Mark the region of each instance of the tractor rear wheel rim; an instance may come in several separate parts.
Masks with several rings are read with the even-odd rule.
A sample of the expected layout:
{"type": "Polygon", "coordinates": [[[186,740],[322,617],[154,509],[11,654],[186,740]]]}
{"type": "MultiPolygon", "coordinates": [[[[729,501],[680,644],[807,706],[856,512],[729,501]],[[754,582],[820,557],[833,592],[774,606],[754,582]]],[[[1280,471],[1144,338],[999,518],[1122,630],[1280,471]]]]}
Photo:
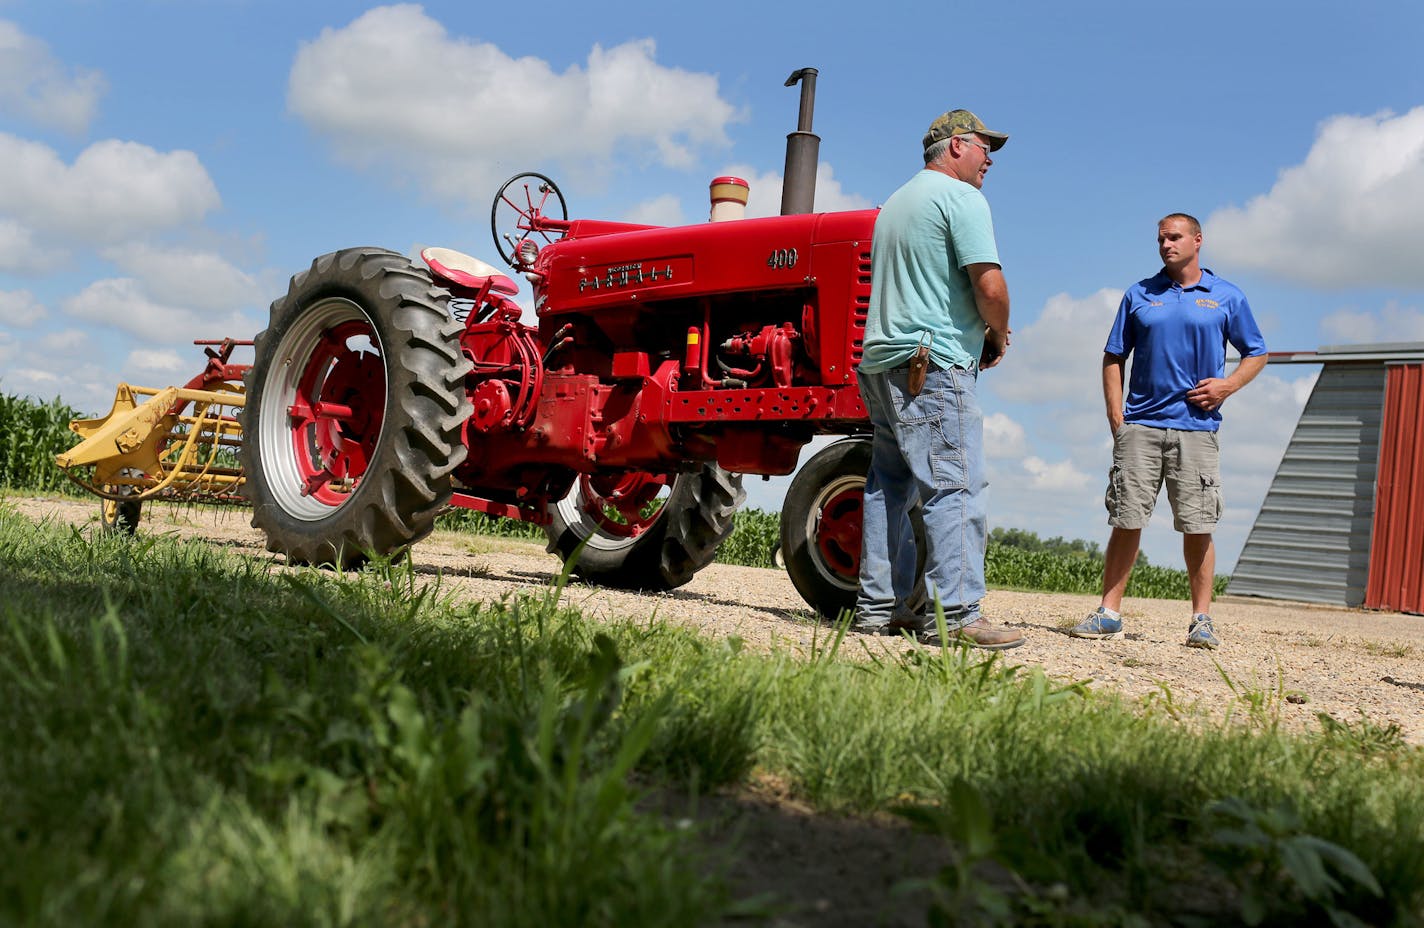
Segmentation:
{"type": "Polygon", "coordinates": [[[584,510],[595,522],[602,533],[617,538],[632,538],[639,535],[655,523],[662,516],[662,507],[658,506],[645,514],[644,510],[654,501],[668,484],[666,476],[647,473],[633,473],[617,479],[581,477],[579,486],[584,510]]]}
{"type": "Polygon", "coordinates": [[[319,520],[346,502],[365,472],[379,442],[386,401],[386,370],[380,343],[368,316],[354,303],[344,298],[327,298],[307,310],[284,335],[276,350],[280,363],[272,366],[263,396],[262,445],[278,451],[264,462],[273,494],[287,514],[304,520],[319,520]]]}
{"type": "Polygon", "coordinates": [[[858,572],[862,535],[864,477],[844,476],[827,484],[820,492],[808,512],[807,537],[814,539],[814,549],[827,576],[849,588],[857,587],[859,581],[858,572]]]}

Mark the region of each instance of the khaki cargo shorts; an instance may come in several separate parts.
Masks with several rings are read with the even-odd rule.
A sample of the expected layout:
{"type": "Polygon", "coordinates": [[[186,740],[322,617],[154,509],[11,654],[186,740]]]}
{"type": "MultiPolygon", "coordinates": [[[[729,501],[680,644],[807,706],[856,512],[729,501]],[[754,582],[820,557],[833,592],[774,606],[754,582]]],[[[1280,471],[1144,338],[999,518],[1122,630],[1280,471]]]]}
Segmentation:
{"type": "Polygon", "coordinates": [[[1110,526],[1126,529],[1143,529],[1148,523],[1164,482],[1174,517],[1174,529],[1185,534],[1211,534],[1222,514],[1223,502],[1220,476],[1218,436],[1216,432],[1158,428],[1125,422],[1115,434],[1112,464],[1105,500],[1110,526]]]}

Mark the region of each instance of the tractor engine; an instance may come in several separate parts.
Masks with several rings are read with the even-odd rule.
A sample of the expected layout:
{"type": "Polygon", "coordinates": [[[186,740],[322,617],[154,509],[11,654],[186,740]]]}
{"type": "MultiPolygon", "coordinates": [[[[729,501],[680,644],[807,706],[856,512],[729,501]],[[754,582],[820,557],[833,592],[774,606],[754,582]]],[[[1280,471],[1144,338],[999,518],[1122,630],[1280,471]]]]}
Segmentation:
{"type": "Polygon", "coordinates": [[[460,337],[463,350],[474,366],[465,383],[474,409],[464,432],[469,455],[454,474],[461,483],[514,501],[559,499],[577,474],[680,470],[690,462],[711,461],[728,471],[766,475],[792,473],[803,445],[818,433],[859,430],[866,416],[854,383],[869,290],[868,247],[875,211],[780,217],[670,229],[574,221],[561,239],[540,249],[520,251],[539,311],[538,327],[520,324],[509,309],[491,308],[460,337]]]}

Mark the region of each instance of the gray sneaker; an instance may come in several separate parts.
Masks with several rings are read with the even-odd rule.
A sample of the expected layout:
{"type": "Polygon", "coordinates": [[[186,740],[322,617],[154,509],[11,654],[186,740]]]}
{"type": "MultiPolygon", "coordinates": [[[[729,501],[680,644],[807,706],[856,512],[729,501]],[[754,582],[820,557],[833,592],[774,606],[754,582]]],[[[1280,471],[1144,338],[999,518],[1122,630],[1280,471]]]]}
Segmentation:
{"type": "Polygon", "coordinates": [[[1186,642],[1187,647],[1211,649],[1218,649],[1220,642],[1214,631],[1211,617],[1206,614],[1195,614],[1192,619],[1186,642]]]}
{"type": "Polygon", "coordinates": [[[1094,612],[1090,614],[1086,620],[1071,628],[1067,634],[1075,638],[1092,639],[1117,640],[1123,638],[1123,623],[1120,615],[1114,616],[1109,614],[1105,607],[1101,606],[1094,612]]]}

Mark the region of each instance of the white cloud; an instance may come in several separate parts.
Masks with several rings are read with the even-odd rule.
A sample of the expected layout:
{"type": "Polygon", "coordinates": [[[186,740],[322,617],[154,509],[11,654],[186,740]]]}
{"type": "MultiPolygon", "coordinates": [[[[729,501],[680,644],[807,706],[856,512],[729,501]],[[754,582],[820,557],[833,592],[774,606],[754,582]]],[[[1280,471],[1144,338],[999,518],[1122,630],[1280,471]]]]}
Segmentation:
{"type": "MultiPolygon", "coordinates": [[[[119,355],[118,344],[127,344],[125,337],[105,333],[97,338],[95,330],[74,328],[61,332],[9,332],[0,326],[0,393],[46,401],[58,397],[85,416],[110,409],[115,393],[115,384],[127,378],[126,373],[109,366],[119,355]]],[[[201,367],[195,364],[193,374],[201,367]]]]}
{"type": "Polygon", "coordinates": [[[726,125],[739,117],[736,108],[721,98],[716,77],[661,65],[655,61],[656,45],[650,38],[606,48],[595,44],[584,66],[573,65],[560,73],[548,62],[532,56],[513,58],[494,44],[451,35],[417,5],[398,5],[374,8],[343,28],[326,30],[299,49],[289,76],[288,108],[332,144],[341,159],[362,167],[392,166],[426,186],[431,194],[484,205],[498,180],[516,169],[558,162],[574,170],[608,170],[616,155],[631,155],[631,160],[680,168],[693,163],[695,151],[727,144],[726,125]]]}
{"type": "Polygon", "coordinates": [[[71,354],[88,345],[90,341],[90,333],[87,329],[70,328],[44,334],[36,342],[41,352],[46,356],[58,354],[71,354]]]}
{"type": "Polygon", "coordinates": [[[60,256],[55,253],[46,251],[35,243],[32,231],[15,220],[0,218],[0,271],[22,274],[40,274],[57,264],[60,256]]]}
{"type": "Polygon", "coordinates": [[[19,291],[0,291],[0,325],[27,328],[44,319],[48,314],[46,307],[39,303],[29,291],[21,290],[19,291]]]}
{"type": "Polygon", "coordinates": [[[119,241],[141,233],[195,221],[220,204],[219,193],[195,154],[186,150],[161,153],[143,144],[108,139],[93,144],[80,153],[72,165],[65,165],[55,151],[43,144],[0,133],[0,175],[7,179],[0,187],[0,219],[9,216],[30,230],[94,244],[119,241]]]}
{"type": "Polygon", "coordinates": [[[995,412],[984,417],[983,426],[986,457],[993,459],[1020,459],[1025,455],[1028,447],[1026,434],[1023,426],[1004,413],[995,412]]]}
{"type": "Polygon", "coordinates": [[[1323,341],[1328,344],[1339,344],[1401,341],[1424,341],[1424,312],[1414,307],[1405,307],[1392,300],[1377,313],[1353,309],[1341,309],[1322,318],[1319,325],[1323,341]]]}
{"type": "Polygon", "coordinates": [[[264,303],[264,291],[256,279],[214,253],[180,248],[163,248],[141,243],[127,243],[106,249],[101,253],[126,273],[141,279],[145,291],[158,302],[201,310],[231,310],[264,303]]]}
{"type": "MultiPolygon", "coordinates": [[[[35,368],[18,368],[9,372],[12,380],[33,390],[40,388],[52,390],[59,381],[59,377],[53,372],[35,368]]],[[[26,394],[40,396],[39,391],[26,394]]]]}
{"type": "Polygon", "coordinates": [[[0,111],[43,125],[77,133],[87,128],[95,113],[99,98],[106,88],[105,80],[99,72],[81,68],[67,69],[52,54],[44,42],[26,34],[13,22],[0,20],[0,111]]]}
{"type": "Polygon", "coordinates": [[[1422,105],[1400,116],[1384,113],[1371,116],[1338,115],[1322,123],[1313,147],[1302,163],[1283,170],[1271,190],[1240,207],[1229,207],[1213,213],[1207,221],[1203,239],[1208,249],[1230,258],[1232,267],[1263,271],[1286,281],[1328,287],[1385,286],[1424,286],[1424,265],[1417,258],[1424,241],[1424,214],[1418,207],[1424,200],[1424,109],[1422,105]]]}
{"type": "MultiPolygon", "coordinates": [[[[1246,478],[1252,486],[1248,496],[1255,496],[1253,505],[1258,505],[1270,477],[1274,474],[1319,373],[1310,367],[1279,374],[1264,372],[1242,390],[1228,399],[1222,407],[1222,423],[1219,431],[1224,482],[1230,492],[1234,478],[1246,478]]],[[[1281,366],[1273,365],[1267,371],[1276,370],[1281,366]]],[[[1228,495],[1228,504],[1237,502],[1228,495]]]]}
{"type": "Polygon", "coordinates": [[[1122,294],[1121,290],[1106,288],[1080,300],[1063,293],[1050,297],[1036,321],[1023,326],[1013,325],[1010,349],[1002,365],[989,372],[995,393],[1010,399],[1031,402],[1078,400],[1095,409],[1101,409],[1101,377],[1103,349],[1122,294]]]}
{"type": "MultiPolygon", "coordinates": [[[[780,214],[783,179],[779,173],[759,172],[747,165],[732,165],[719,173],[739,177],[747,181],[750,187],[746,218],[761,218],[780,214]]],[[[821,161],[818,166],[814,208],[818,213],[867,209],[874,205],[867,198],[845,191],[835,178],[833,166],[821,161]]],[[[679,198],[669,193],[637,205],[624,216],[628,221],[670,226],[690,223],[679,198]]],[[[704,221],[711,209],[709,203],[697,203],[698,214],[692,222],[704,221]]]]}
{"type": "Polygon", "coordinates": [[[628,210],[624,218],[628,222],[652,225],[673,226],[688,224],[679,198],[672,194],[666,194],[638,203],[628,210]]]}
{"type": "MultiPolygon", "coordinates": [[[[748,181],[750,187],[747,214],[748,218],[780,215],[783,180],[781,174],[759,172],[747,165],[732,165],[720,173],[740,177],[748,181]]],[[[830,212],[865,209],[874,205],[869,199],[846,191],[835,178],[832,166],[825,162],[818,162],[814,206],[815,212],[830,212]]]]}
{"type": "Polygon", "coordinates": [[[1023,460],[1024,469],[1031,477],[1029,484],[1030,489],[1041,491],[1082,490],[1088,485],[1092,478],[1076,468],[1071,460],[1064,460],[1051,464],[1036,456],[1030,456],[1023,460]]]}
{"type": "Polygon", "coordinates": [[[219,317],[212,313],[202,313],[156,301],[138,281],[131,278],[111,278],[96,281],[62,304],[62,312],[73,318],[108,325],[157,345],[174,346],[192,342],[195,338],[247,337],[258,328],[252,319],[236,311],[219,317]]]}
{"type": "Polygon", "coordinates": [[[161,378],[165,387],[171,382],[185,381],[199,371],[193,358],[183,358],[175,351],[163,349],[135,349],[128,354],[123,363],[123,370],[133,372],[137,376],[147,376],[156,386],[161,378]]]}

